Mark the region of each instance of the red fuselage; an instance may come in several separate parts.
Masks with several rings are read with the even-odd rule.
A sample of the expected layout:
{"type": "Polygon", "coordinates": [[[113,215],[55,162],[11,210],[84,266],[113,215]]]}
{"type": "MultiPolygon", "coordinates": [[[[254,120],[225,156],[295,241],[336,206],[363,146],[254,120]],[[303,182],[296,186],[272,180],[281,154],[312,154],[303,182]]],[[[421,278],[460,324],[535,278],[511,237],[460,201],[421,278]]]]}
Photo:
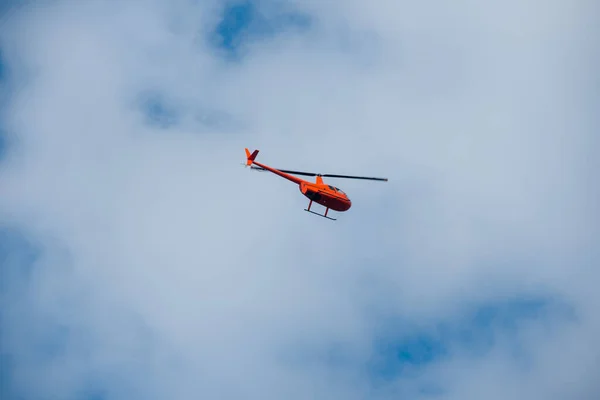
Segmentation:
{"type": "Polygon", "coordinates": [[[339,189],[327,184],[320,184],[303,181],[299,185],[300,191],[308,198],[316,203],[335,211],[341,212],[346,211],[352,206],[351,202],[347,195],[339,189]]]}

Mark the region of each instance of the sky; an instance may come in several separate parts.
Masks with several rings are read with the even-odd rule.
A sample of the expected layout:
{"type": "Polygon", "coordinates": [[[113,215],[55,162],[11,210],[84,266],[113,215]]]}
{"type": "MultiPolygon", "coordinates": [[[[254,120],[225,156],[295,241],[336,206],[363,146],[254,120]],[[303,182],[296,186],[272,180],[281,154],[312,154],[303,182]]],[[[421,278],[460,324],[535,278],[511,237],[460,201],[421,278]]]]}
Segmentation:
{"type": "Polygon", "coordinates": [[[0,398],[89,400],[218,398],[223,399],[499,399],[590,400],[600,398],[600,324],[598,282],[598,131],[598,10],[593,1],[369,1],[251,1],[247,2],[138,0],[69,2],[67,0],[7,2],[0,7],[0,398]],[[354,205],[333,222],[302,211],[309,203],[289,180],[243,168],[245,148],[261,150],[256,160],[275,167],[315,172],[388,177],[388,182],[326,180],[347,192],[354,205]]]}

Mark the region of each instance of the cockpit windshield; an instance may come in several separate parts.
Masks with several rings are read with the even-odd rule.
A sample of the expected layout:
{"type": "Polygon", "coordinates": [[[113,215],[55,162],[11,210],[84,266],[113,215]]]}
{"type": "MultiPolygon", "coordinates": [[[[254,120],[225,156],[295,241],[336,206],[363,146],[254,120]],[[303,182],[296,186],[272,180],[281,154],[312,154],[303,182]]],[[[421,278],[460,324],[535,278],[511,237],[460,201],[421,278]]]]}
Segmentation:
{"type": "Polygon", "coordinates": [[[330,185],[328,185],[329,188],[335,191],[345,195],[345,192],[344,192],[340,189],[336,187],[334,187],[330,185]]]}

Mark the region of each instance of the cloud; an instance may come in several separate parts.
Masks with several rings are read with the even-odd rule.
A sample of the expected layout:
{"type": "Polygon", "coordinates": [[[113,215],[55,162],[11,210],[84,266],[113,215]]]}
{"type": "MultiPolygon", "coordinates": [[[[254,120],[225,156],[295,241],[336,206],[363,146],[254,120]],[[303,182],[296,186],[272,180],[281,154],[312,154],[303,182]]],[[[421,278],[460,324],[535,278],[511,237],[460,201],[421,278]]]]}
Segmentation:
{"type": "Polygon", "coordinates": [[[9,398],[188,398],[192,396],[228,398],[445,398],[592,398],[598,394],[598,330],[594,239],[597,235],[597,187],[590,183],[595,139],[591,87],[590,5],[585,2],[506,2],[495,5],[377,2],[366,7],[360,2],[242,3],[251,10],[240,31],[218,25],[236,3],[130,2],[34,2],[9,13],[0,29],[1,56],[11,90],[2,110],[2,127],[10,138],[1,166],[2,278],[2,389],[9,398]],[[275,167],[321,172],[388,176],[389,183],[336,182],[353,199],[353,208],[334,223],[302,212],[308,201],[288,181],[242,169],[243,147],[260,148],[259,160],[275,167]],[[234,49],[215,48],[217,32],[235,34],[234,49]]]}

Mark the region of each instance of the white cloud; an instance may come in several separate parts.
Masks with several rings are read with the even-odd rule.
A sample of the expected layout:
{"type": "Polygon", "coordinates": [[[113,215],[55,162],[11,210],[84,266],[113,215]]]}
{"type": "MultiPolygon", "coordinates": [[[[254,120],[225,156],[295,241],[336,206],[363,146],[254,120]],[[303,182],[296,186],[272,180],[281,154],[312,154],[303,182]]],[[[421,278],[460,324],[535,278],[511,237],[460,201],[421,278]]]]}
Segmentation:
{"type": "MultiPolygon", "coordinates": [[[[571,329],[548,333],[535,327],[524,330],[524,342],[533,356],[533,367],[521,375],[501,343],[489,357],[473,360],[459,353],[413,380],[397,380],[400,390],[412,392],[423,381],[443,379],[449,398],[552,398],[581,398],[599,391],[588,371],[598,369],[593,339],[599,325],[593,309],[598,300],[584,262],[597,229],[597,205],[589,201],[587,143],[593,140],[579,101],[587,95],[583,22],[589,14],[585,2],[506,2],[492,6],[466,1],[451,4],[391,2],[320,2],[300,5],[315,17],[316,26],[304,36],[291,33],[251,45],[243,63],[232,65],[220,61],[201,38],[218,17],[218,3],[190,6],[187,2],[54,3],[12,14],[0,30],[7,61],[17,68],[18,93],[11,99],[4,123],[20,142],[3,165],[1,207],[4,223],[15,223],[49,250],[37,267],[29,290],[7,299],[25,318],[9,317],[10,333],[3,343],[15,356],[15,381],[31,393],[67,397],[92,378],[119,398],[188,398],[195,395],[224,398],[361,398],[370,387],[362,370],[376,326],[365,310],[372,306],[386,314],[398,313],[422,325],[458,314],[463,304],[540,292],[560,295],[575,307],[580,323],[571,329]],[[303,213],[307,201],[292,184],[276,177],[242,170],[243,147],[260,148],[259,160],[280,168],[389,176],[389,183],[335,182],[352,197],[355,206],[334,223],[303,213]],[[136,108],[140,92],[160,90],[185,112],[181,124],[164,131],[147,126],[136,108]],[[74,328],[65,353],[46,365],[34,347],[36,336],[18,334],[35,329],[45,335],[45,321],[74,328]],[[332,343],[349,344],[351,361],[342,368],[293,359],[306,348],[305,361],[332,343]],[[193,114],[208,107],[232,115],[239,130],[225,133],[198,126],[193,114]],[[365,286],[365,276],[383,284],[375,290],[365,286]],[[573,348],[557,355],[556,349],[567,343],[573,348]],[[568,372],[569,380],[556,379],[568,372]]],[[[393,396],[385,388],[371,395],[393,396]]]]}

